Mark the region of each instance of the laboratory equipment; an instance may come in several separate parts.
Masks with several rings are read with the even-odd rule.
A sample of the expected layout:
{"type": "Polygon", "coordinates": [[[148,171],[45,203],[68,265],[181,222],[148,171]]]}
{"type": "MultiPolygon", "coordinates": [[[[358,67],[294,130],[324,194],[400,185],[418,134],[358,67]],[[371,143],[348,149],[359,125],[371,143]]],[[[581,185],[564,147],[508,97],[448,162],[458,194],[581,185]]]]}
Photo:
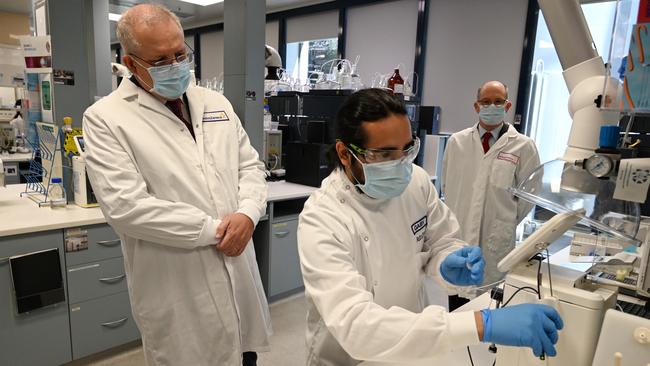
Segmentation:
{"type": "Polygon", "coordinates": [[[83,136],[79,135],[73,137],[79,156],[73,156],[72,160],[73,172],[73,178],[74,198],[75,204],[81,207],[98,207],[98,202],[96,198],[87,174],[85,160],[84,156],[85,148],[83,136]]]}
{"type": "Polygon", "coordinates": [[[330,174],[333,167],[328,166],[327,155],[328,149],[330,145],[326,144],[295,142],[291,142],[287,144],[286,167],[286,181],[288,182],[317,187],[320,187],[321,181],[330,174]]]}
{"type": "Polygon", "coordinates": [[[282,131],[275,129],[277,130],[264,130],[264,149],[263,154],[266,167],[269,171],[273,171],[282,168],[282,131]]]}
{"type": "Polygon", "coordinates": [[[615,358],[615,354],[619,354],[620,361],[619,365],[638,365],[645,366],[650,360],[650,319],[645,319],[632,315],[610,309],[606,312],[599,339],[598,345],[594,357],[593,366],[611,366],[615,358]]]}
{"type": "Polygon", "coordinates": [[[62,183],[62,179],[58,177],[51,178],[51,183],[48,190],[48,198],[51,208],[61,208],[67,206],[67,200],[65,190],[62,183]]]}
{"type": "Polygon", "coordinates": [[[0,127],[0,153],[14,153],[15,137],[15,130],[11,127],[0,127]]]}
{"type": "Polygon", "coordinates": [[[268,45],[265,45],[265,67],[267,68],[267,72],[265,80],[279,80],[278,74],[278,70],[282,67],[282,60],[278,52],[272,47],[268,45]]]}
{"type": "Polygon", "coordinates": [[[4,165],[2,160],[0,157],[0,187],[5,187],[5,176],[4,165]]]}
{"type": "Polygon", "coordinates": [[[545,223],[543,227],[535,232],[524,241],[499,262],[497,268],[502,272],[507,272],[513,269],[519,264],[526,261],[537,253],[546,249],[552,243],[559,239],[563,234],[577,223],[585,212],[584,208],[576,211],[563,212],[554,216],[554,217],[545,223]]]}
{"type": "Polygon", "coordinates": [[[399,67],[398,67],[394,69],[394,72],[387,82],[387,88],[391,90],[394,94],[404,94],[404,81],[400,74],[399,69],[399,67]]]}
{"type": "Polygon", "coordinates": [[[65,301],[65,292],[62,275],[60,259],[58,248],[55,248],[16,256],[9,257],[9,264],[13,291],[16,304],[15,312],[19,315],[24,314],[46,306],[54,305],[65,301]]]}

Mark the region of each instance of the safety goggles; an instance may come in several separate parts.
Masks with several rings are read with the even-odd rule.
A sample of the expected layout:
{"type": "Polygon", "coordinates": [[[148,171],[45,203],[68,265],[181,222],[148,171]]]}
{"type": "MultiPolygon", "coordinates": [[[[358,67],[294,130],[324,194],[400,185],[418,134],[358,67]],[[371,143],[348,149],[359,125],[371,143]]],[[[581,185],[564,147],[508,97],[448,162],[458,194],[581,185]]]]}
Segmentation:
{"type": "Polygon", "coordinates": [[[409,145],[411,145],[406,149],[402,150],[394,149],[375,149],[369,148],[367,149],[361,148],[351,143],[347,145],[351,151],[363,157],[367,163],[377,163],[398,160],[406,160],[411,163],[415,160],[420,148],[420,140],[416,136],[409,145]]]}

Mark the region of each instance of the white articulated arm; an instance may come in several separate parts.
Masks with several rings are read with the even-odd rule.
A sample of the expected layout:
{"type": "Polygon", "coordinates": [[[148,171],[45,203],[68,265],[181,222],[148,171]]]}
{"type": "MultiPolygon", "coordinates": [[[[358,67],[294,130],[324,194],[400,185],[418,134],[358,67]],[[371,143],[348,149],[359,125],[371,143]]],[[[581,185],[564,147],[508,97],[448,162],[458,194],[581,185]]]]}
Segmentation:
{"type": "MultiPolygon", "coordinates": [[[[618,124],[619,112],[604,112],[597,107],[595,101],[603,92],[606,76],[606,70],[602,58],[598,55],[578,0],[538,0],[563,69],[563,75],[570,93],[568,109],[573,121],[566,151],[562,159],[571,162],[589,157],[599,146],[600,126],[610,124],[618,124]]],[[[608,85],[615,89],[619,84],[617,80],[613,79],[608,85]]]]}

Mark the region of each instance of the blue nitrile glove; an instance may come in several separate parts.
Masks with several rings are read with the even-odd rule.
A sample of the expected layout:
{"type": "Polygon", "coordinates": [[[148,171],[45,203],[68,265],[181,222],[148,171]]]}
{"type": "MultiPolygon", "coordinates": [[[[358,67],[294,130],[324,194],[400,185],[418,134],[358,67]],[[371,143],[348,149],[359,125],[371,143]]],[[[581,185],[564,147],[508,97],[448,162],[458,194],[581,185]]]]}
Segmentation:
{"type": "Polygon", "coordinates": [[[558,330],[563,329],[563,322],[558,312],[550,306],[542,304],[521,304],[493,310],[481,309],[484,331],[483,342],[510,346],[527,347],[531,348],[535,356],[539,357],[543,353],[550,356],[556,356],[556,350],[554,346],[558,340],[558,330]]]}
{"type": "Polygon", "coordinates": [[[481,253],[481,248],[474,246],[468,246],[460,249],[448,255],[441,264],[440,269],[441,274],[444,279],[451,284],[460,286],[479,285],[483,282],[485,262],[481,253]]]}

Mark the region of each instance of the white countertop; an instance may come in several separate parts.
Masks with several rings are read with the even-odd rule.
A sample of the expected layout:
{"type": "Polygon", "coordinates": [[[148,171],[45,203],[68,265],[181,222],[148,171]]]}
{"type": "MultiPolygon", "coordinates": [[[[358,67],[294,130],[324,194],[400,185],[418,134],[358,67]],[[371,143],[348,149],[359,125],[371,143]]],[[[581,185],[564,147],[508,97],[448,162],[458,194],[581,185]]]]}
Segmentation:
{"type": "Polygon", "coordinates": [[[301,198],[310,196],[310,195],[319,188],[281,181],[278,181],[276,182],[268,182],[268,201],[276,201],[287,200],[297,198],[301,198]]]}
{"type": "MultiPolygon", "coordinates": [[[[52,209],[48,207],[40,207],[28,197],[20,197],[20,193],[25,191],[25,184],[9,185],[5,188],[0,188],[0,237],[14,235],[79,226],[106,223],[104,216],[99,208],[83,208],[76,205],[72,202],[64,208],[52,209]]],[[[268,202],[279,201],[307,197],[318,188],[280,181],[268,183],[268,202]]]]}
{"type": "Polygon", "coordinates": [[[32,159],[32,154],[31,152],[29,153],[24,153],[4,154],[0,154],[0,159],[3,163],[22,162],[28,161],[32,159]]]}
{"type": "Polygon", "coordinates": [[[40,207],[28,197],[20,197],[20,193],[25,191],[25,184],[17,184],[15,185],[7,185],[6,188],[0,188],[0,237],[35,232],[58,229],[75,226],[98,224],[106,222],[99,208],[83,208],[72,203],[63,208],[52,209],[48,207],[40,207]]]}

